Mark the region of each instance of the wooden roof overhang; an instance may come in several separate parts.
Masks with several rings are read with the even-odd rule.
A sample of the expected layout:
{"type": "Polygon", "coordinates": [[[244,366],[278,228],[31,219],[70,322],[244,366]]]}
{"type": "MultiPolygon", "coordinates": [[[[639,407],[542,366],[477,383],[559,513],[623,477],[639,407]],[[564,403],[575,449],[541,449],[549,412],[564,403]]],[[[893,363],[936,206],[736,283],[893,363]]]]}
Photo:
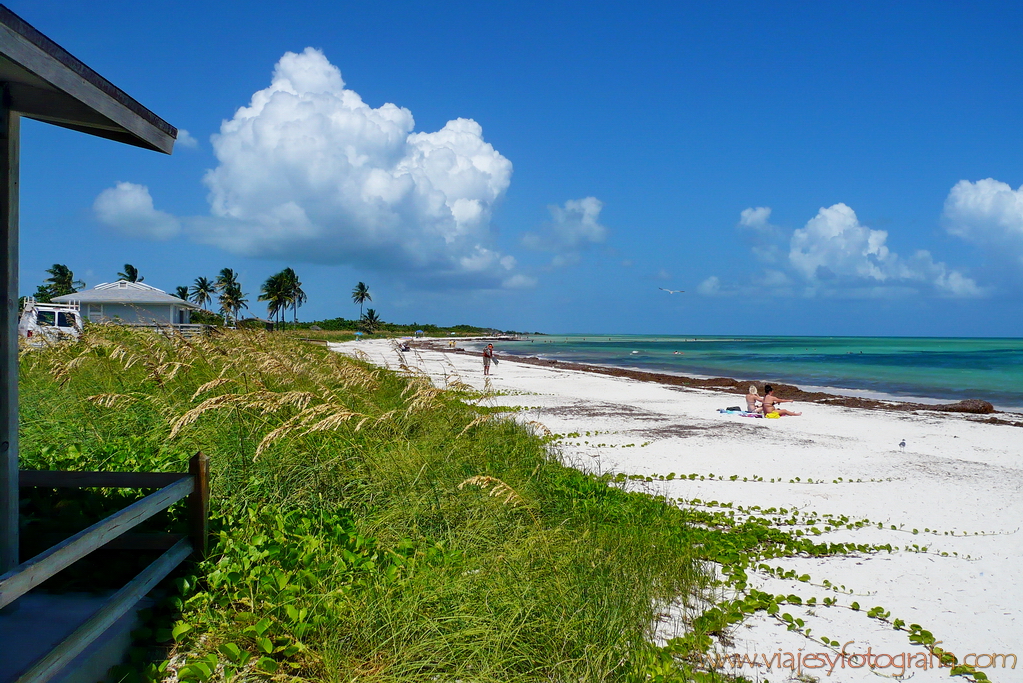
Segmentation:
{"type": "Polygon", "coordinates": [[[0,575],[18,564],[18,309],[18,209],[20,116],[26,117],[143,148],[170,154],[177,135],[176,129],[101,76],[4,6],[0,4],[0,575]]]}
{"type": "Polygon", "coordinates": [[[170,154],[178,132],[175,128],[139,103],[5,7],[0,4],[0,81],[6,88],[9,108],[23,116],[113,140],[170,154]]]}

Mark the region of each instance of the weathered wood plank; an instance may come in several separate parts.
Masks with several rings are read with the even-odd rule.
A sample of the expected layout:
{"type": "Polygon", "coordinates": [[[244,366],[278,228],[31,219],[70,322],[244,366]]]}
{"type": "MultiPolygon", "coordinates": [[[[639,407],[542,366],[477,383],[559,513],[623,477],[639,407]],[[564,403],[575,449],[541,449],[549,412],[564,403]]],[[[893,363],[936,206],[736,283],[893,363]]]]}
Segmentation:
{"type": "Polygon", "coordinates": [[[10,93],[5,85],[0,87],[0,572],[5,572],[18,564],[19,499],[17,482],[18,462],[18,323],[19,193],[19,166],[20,116],[10,109],[10,93]]]}
{"type": "Polygon", "coordinates": [[[172,547],[179,541],[188,537],[184,534],[170,533],[136,533],[128,532],[112,540],[100,548],[100,550],[166,550],[172,547]]]}
{"type": "Polygon", "coordinates": [[[209,511],[209,457],[199,451],[190,461],[189,468],[189,474],[194,478],[195,484],[193,491],[190,495],[188,501],[190,533],[193,547],[199,559],[205,558],[207,552],[209,531],[208,523],[209,511]]]}
{"type": "Polygon", "coordinates": [[[109,599],[94,615],[55,648],[37,662],[17,679],[17,683],[43,683],[51,679],[126,613],[143,597],[185,559],[189,556],[192,550],[190,543],[183,538],[109,599]]]}
{"type": "Polygon", "coordinates": [[[23,488],[30,487],[55,488],[83,488],[92,487],[115,488],[163,488],[189,476],[187,473],[129,472],[48,471],[37,470],[22,470],[19,474],[19,486],[23,488]]]}
{"type": "MultiPolygon", "coordinates": [[[[186,534],[158,532],[145,532],[141,533],[127,532],[105,544],[97,550],[159,550],[164,551],[172,547],[175,543],[183,538],[187,538],[186,534]]],[[[44,545],[55,545],[63,541],[66,535],[54,533],[40,535],[38,542],[44,545]]]]}
{"type": "Polygon", "coordinates": [[[78,533],[61,543],[26,561],[0,577],[0,608],[5,606],[66,567],[190,494],[194,488],[193,477],[187,477],[158,491],[78,533]]]}

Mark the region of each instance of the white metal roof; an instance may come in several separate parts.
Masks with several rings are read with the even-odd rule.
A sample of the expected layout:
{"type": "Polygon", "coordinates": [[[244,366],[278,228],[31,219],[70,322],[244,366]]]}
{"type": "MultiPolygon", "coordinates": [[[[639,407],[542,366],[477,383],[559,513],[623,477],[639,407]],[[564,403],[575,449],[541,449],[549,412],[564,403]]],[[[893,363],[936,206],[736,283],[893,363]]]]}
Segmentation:
{"type": "Polygon", "coordinates": [[[144,283],[119,280],[112,283],[102,283],[90,289],[53,298],[52,302],[61,303],[74,301],[84,304],[97,303],[137,305],[150,304],[169,304],[192,309],[200,309],[197,305],[181,299],[144,283]]]}

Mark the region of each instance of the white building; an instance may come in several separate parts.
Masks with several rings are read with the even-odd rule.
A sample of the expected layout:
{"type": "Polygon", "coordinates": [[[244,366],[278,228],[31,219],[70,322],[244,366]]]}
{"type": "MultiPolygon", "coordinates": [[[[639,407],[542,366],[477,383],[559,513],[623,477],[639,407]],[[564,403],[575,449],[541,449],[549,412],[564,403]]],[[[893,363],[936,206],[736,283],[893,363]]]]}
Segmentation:
{"type": "Polygon", "coordinates": [[[194,304],[171,295],[147,284],[121,280],[111,283],[104,283],[87,290],[52,298],[54,303],[80,303],[81,314],[85,320],[96,323],[111,322],[133,325],[185,325],[190,323],[191,311],[200,308],[194,304]]]}

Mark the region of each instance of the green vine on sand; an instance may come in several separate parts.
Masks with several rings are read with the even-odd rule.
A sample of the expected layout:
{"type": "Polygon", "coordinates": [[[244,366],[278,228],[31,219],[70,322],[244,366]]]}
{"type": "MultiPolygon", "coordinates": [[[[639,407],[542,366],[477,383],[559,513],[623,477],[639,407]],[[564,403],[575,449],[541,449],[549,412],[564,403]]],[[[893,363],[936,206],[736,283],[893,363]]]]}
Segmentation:
{"type": "MultiPolygon", "coordinates": [[[[989,677],[975,666],[962,663],[950,652],[942,648],[932,633],[918,624],[908,624],[902,619],[891,619],[890,611],[880,606],[861,611],[860,603],[841,604],[838,597],[804,598],[796,594],[774,595],[750,586],[749,572],[757,572],[777,579],[790,580],[847,595],[855,595],[854,590],[827,580],[814,581],[809,574],[766,564],[766,560],[789,557],[821,557],[857,554],[895,553],[901,549],[890,544],[815,541],[827,532],[875,528],[877,524],[867,519],[854,520],[845,516],[821,515],[783,508],[746,507],[714,501],[674,501],[683,510],[697,537],[702,559],[718,564],[722,577],[719,588],[736,596],[720,600],[692,620],[688,634],[668,640],[651,655],[645,680],[667,683],[675,680],[667,672],[666,661],[677,662],[686,677],[698,672],[709,676],[720,675],[710,664],[708,655],[716,640],[754,614],[765,613],[786,628],[846,658],[838,640],[815,634],[802,618],[781,610],[785,605],[849,609],[905,633],[911,644],[922,648],[953,676],[982,683],[989,677]],[[815,526],[823,519],[828,522],[822,529],[815,526]]],[[[619,485],[632,479],[617,474],[606,479],[619,485]]],[[[926,553],[927,548],[914,545],[901,550],[926,553]]],[[[654,496],[669,502],[665,496],[654,496]]]]}

